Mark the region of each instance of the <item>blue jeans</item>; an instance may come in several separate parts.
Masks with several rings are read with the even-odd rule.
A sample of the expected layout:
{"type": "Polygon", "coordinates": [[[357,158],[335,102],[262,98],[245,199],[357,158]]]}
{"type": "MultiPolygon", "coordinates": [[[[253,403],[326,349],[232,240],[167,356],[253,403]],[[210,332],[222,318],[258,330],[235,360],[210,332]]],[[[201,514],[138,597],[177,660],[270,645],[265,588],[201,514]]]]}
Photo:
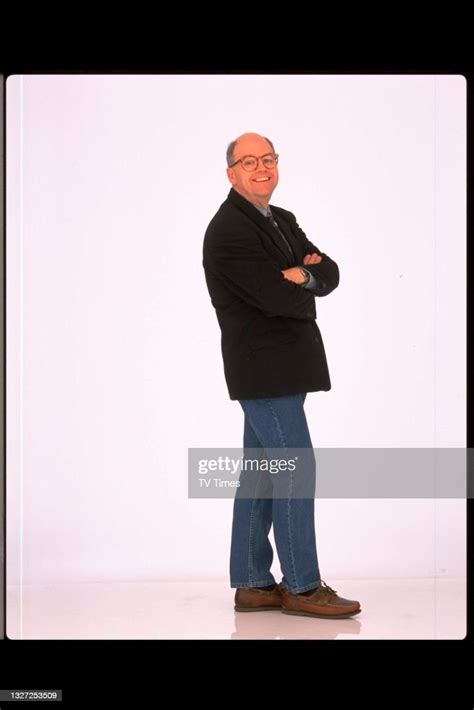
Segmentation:
{"type": "MultiPolygon", "coordinates": [[[[230,568],[231,587],[260,587],[274,584],[275,580],[270,570],[273,559],[273,551],[268,535],[273,523],[275,542],[283,576],[280,584],[293,593],[308,591],[321,583],[316,548],[314,514],[314,495],[310,497],[295,498],[290,495],[299,486],[295,478],[298,473],[287,472],[282,475],[280,471],[273,477],[267,472],[244,471],[243,466],[239,480],[247,492],[246,497],[238,496],[242,488],[237,488],[233,510],[230,568]],[[255,496],[248,495],[248,490],[254,490],[255,496]]],[[[264,449],[278,448],[278,458],[285,458],[285,450],[290,447],[305,448],[308,464],[299,473],[312,480],[314,491],[315,471],[315,458],[304,409],[306,393],[272,398],[239,400],[245,414],[244,433],[244,461],[247,457],[248,449],[252,449],[250,458],[255,459],[258,448],[260,458],[264,458],[264,449]]]]}

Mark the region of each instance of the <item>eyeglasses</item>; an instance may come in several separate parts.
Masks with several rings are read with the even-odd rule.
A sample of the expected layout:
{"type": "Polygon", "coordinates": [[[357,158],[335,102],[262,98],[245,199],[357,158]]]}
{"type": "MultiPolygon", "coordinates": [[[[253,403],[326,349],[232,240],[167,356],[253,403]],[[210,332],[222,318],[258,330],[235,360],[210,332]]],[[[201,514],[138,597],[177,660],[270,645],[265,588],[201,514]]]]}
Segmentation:
{"type": "Polygon", "coordinates": [[[252,171],[256,169],[258,165],[258,161],[261,160],[264,167],[268,169],[272,169],[275,168],[278,162],[279,154],[269,153],[264,155],[257,158],[257,157],[249,155],[242,158],[238,160],[228,167],[233,167],[239,162],[242,164],[242,168],[246,171],[252,171]]]}

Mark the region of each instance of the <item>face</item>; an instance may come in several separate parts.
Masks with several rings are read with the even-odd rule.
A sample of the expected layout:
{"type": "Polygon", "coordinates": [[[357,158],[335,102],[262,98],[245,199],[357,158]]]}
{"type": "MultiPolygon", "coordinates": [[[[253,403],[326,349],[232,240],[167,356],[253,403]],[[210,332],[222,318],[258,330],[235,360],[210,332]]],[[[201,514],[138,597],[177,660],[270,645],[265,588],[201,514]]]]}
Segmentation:
{"type": "MultiPolygon", "coordinates": [[[[243,169],[241,161],[231,168],[227,168],[227,175],[234,189],[245,198],[251,202],[262,206],[267,207],[272,194],[278,183],[279,178],[277,165],[271,169],[266,168],[260,159],[256,168],[250,172],[243,169]]],[[[245,134],[238,139],[234,152],[234,162],[246,156],[252,155],[258,158],[274,151],[263,137],[256,134],[245,134]]]]}

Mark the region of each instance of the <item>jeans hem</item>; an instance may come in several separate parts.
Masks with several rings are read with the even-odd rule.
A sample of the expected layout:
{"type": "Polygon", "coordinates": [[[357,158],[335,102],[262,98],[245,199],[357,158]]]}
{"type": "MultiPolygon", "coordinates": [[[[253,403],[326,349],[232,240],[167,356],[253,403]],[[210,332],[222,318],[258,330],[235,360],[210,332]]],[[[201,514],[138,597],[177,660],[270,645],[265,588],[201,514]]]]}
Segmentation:
{"type": "Polygon", "coordinates": [[[280,583],[282,587],[292,594],[296,594],[308,591],[321,585],[321,580],[315,580],[314,582],[303,586],[292,588],[289,587],[283,583],[280,583]]]}
{"type": "Polygon", "coordinates": [[[252,588],[269,586],[276,583],[274,579],[270,579],[265,581],[239,583],[235,582],[231,582],[230,585],[231,588],[252,588]]]}

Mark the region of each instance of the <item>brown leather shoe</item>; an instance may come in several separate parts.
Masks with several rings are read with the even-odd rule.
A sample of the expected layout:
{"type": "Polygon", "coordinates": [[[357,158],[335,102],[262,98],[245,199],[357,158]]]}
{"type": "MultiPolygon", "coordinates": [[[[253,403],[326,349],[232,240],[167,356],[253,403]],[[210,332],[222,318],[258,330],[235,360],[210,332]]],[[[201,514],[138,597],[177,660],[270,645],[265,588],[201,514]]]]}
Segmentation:
{"type": "Polygon", "coordinates": [[[234,609],[237,611],[248,612],[281,609],[281,600],[280,585],[276,584],[273,590],[265,590],[261,588],[238,588],[235,594],[235,604],[234,609]]]}
{"type": "Polygon", "coordinates": [[[357,601],[345,599],[337,595],[336,591],[321,581],[321,585],[311,594],[306,596],[305,595],[293,594],[284,588],[281,588],[281,604],[283,613],[321,618],[340,619],[345,619],[357,614],[361,611],[360,603],[357,601]]]}

